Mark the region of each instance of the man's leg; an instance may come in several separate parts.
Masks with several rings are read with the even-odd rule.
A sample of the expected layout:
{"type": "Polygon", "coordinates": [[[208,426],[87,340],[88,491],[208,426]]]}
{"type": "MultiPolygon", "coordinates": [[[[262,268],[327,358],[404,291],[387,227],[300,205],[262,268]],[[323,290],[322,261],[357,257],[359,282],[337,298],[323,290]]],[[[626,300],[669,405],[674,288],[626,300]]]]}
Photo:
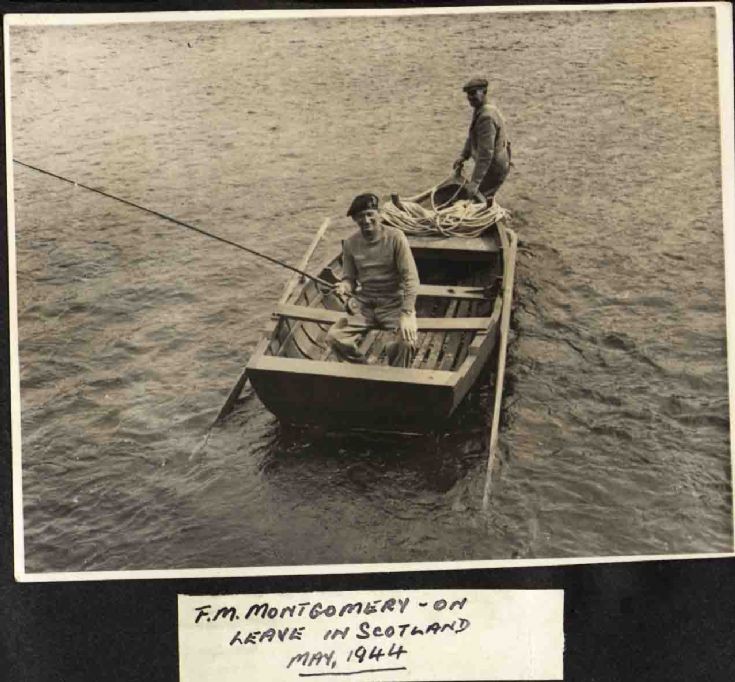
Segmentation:
{"type": "Polygon", "coordinates": [[[410,367],[415,356],[416,348],[404,340],[401,336],[400,330],[395,332],[396,338],[386,346],[386,352],[388,359],[390,365],[396,367],[410,367]]]}
{"type": "Polygon", "coordinates": [[[402,301],[399,297],[398,299],[386,299],[383,304],[376,308],[375,313],[377,319],[381,327],[394,330],[394,339],[386,345],[386,353],[388,360],[390,366],[399,367],[410,367],[416,352],[415,348],[409,343],[402,338],[400,330],[400,318],[402,301]]]}
{"type": "Polygon", "coordinates": [[[326,338],[328,343],[339,360],[360,364],[366,364],[366,357],[359,351],[358,345],[368,330],[368,324],[356,321],[351,322],[346,318],[341,318],[330,327],[326,338]]]}
{"type": "Polygon", "coordinates": [[[503,163],[492,164],[490,168],[481,181],[478,190],[489,200],[493,198],[507,177],[510,169],[508,161],[503,163]]]}

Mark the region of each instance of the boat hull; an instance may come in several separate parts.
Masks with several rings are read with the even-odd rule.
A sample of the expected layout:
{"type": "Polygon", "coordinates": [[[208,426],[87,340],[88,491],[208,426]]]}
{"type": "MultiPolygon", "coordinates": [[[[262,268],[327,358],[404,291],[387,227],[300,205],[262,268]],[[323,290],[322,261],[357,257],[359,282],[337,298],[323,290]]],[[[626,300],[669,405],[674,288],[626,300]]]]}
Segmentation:
{"type": "MultiPolygon", "coordinates": [[[[501,308],[500,287],[489,297],[488,290],[504,269],[497,231],[483,238],[467,239],[409,239],[420,272],[422,284],[417,310],[419,315],[431,315],[419,319],[419,354],[412,368],[394,368],[385,364],[361,365],[339,362],[329,353],[324,335],[330,324],[345,312],[311,282],[302,282],[278,305],[263,340],[252,355],[247,367],[247,376],[260,400],[280,421],[289,424],[345,429],[359,428],[380,431],[423,433],[437,429],[449,418],[477,379],[496,345],[501,308]]],[[[322,277],[334,272],[339,277],[339,258],[334,258],[322,270],[322,277]]],[[[373,361],[386,360],[377,349],[373,361]]],[[[380,348],[380,343],[372,342],[365,347],[380,348]]]]}
{"type": "Polygon", "coordinates": [[[324,363],[262,357],[248,365],[248,376],[256,393],[267,408],[283,422],[291,424],[347,428],[363,428],[381,431],[398,431],[425,432],[448,417],[454,409],[457,387],[450,372],[438,372],[417,376],[418,372],[410,370],[397,371],[393,368],[378,368],[332,363],[324,363]]]}

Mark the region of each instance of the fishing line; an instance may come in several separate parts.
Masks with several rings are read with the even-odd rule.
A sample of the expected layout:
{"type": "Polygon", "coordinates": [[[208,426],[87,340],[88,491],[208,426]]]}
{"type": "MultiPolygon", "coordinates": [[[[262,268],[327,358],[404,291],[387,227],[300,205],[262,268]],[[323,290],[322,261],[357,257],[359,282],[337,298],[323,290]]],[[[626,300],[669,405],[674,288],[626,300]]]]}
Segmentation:
{"type": "Polygon", "coordinates": [[[275,264],[281,266],[330,289],[334,289],[335,285],[312,275],[289,264],[261,252],[215,234],[134,202],[74,180],[13,158],[14,163],[68,183],[85,189],[146,212],[177,225],[188,229],[210,238],[237,248],[275,264]]]}

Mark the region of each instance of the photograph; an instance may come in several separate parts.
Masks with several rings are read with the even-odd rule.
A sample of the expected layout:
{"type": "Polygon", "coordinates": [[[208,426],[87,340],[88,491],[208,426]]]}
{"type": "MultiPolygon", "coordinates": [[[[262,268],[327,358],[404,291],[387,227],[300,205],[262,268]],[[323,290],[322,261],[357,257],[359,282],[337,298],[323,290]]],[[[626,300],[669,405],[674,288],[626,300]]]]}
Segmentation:
{"type": "Polygon", "coordinates": [[[4,25],[15,577],[22,581],[313,574],[545,565],[732,555],[734,547],[725,271],[732,234],[732,54],[723,59],[722,36],[732,34],[732,16],[722,3],[672,5],[354,9],[6,16],[4,25]]]}

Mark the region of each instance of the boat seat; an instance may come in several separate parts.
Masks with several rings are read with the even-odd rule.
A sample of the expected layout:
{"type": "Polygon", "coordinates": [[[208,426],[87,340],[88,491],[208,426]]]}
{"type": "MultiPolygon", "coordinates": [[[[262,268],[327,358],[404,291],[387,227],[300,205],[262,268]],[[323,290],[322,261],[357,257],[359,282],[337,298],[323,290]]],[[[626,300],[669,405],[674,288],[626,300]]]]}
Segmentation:
{"type": "Polygon", "coordinates": [[[450,286],[420,284],[418,291],[419,296],[446,298],[457,299],[484,300],[487,298],[485,291],[482,287],[450,286]]]}
{"type": "Polygon", "coordinates": [[[472,252],[479,256],[488,254],[499,253],[501,249],[496,239],[489,237],[437,237],[439,238],[409,236],[408,240],[411,248],[414,253],[420,252],[427,256],[433,251],[438,255],[454,252],[461,252],[466,256],[472,252]]]}
{"type": "MultiPolygon", "coordinates": [[[[486,331],[494,321],[488,317],[468,317],[462,318],[456,317],[439,317],[435,318],[417,318],[417,329],[425,331],[431,330],[440,331],[486,331]]],[[[320,323],[333,323],[344,317],[344,313],[320,308],[287,304],[277,304],[275,314],[279,316],[320,323]]],[[[346,316],[351,319],[355,316],[346,316]]],[[[356,317],[355,321],[360,320],[356,317]]]]}

